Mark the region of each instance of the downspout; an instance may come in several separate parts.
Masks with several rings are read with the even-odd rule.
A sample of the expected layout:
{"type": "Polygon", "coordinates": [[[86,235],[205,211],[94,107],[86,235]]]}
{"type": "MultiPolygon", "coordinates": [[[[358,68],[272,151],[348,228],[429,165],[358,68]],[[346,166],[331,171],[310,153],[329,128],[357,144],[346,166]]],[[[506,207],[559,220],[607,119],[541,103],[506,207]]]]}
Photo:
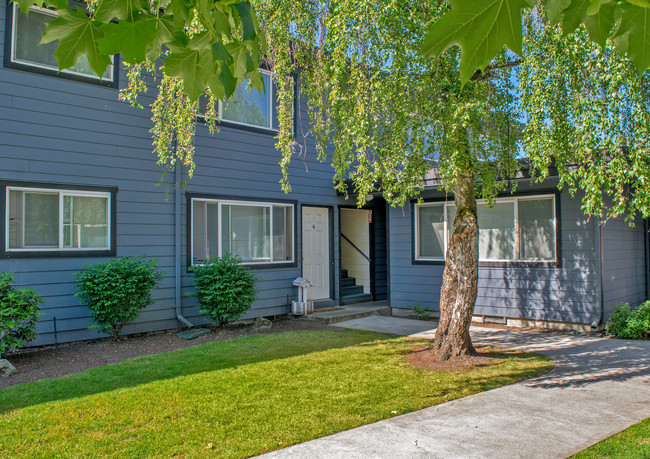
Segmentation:
{"type": "Polygon", "coordinates": [[[604,270],[604,241],[603,234],[602,221],[599,217],[597,224],[597,227],[599,239],[598,252],[599,250],[599,262],[600,270],[599,268],[600,280],[600,316],[598,320],[593,322],[591,325],[592,328],[597,329],[601,326],[604,321],[605,312],[604,295],[604,283],[605,279],[604,270]]]}
{"type": "Polygon", "coordinates": [[[648,231],[650,231],[650,219],[644,217],[643,222],[643,245],[645,249],[645,265],[644,263],[645,271],[645,297],[646,301],[650,300],[650,284],[648,283],[650,274],[649,270],[650,266],[648,263],[650,260],[650,248],[648,245],[648,231]]]}
{"type": "Polygon", "coordinates": [[[174,226],[175,248],[174,262],[175,266],[175,307],[177,320],[190,329],[193,325],[182,315],[181,292],[181,197],[181,167],[177,164],[175,168],[175,221],[174,226]]]}

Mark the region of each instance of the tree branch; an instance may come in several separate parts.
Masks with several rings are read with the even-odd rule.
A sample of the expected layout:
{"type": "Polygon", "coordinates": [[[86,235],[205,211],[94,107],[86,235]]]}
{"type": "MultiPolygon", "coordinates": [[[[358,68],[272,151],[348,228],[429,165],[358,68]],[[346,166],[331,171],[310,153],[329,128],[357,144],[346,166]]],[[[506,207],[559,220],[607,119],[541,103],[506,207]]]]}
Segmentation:
{"type": "Polygon", "coordinates": [[[470,79],[472,81],[481,81],[489,78],[494,75],[494,71],[502,69],[515,67],[521,65],[522,61],[520,59],[515,61],[509,62],[501,64],[492,64],[487,66],[483,72],[478,69],[470,79]]]}

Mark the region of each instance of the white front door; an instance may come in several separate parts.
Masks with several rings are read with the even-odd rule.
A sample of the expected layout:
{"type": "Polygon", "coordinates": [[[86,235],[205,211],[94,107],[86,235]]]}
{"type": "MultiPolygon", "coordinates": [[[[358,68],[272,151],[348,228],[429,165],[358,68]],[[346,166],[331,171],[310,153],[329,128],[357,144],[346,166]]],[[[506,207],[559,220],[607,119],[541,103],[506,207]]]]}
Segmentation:
{"type": "Polygon", "coordinates": [[[329,211],[327,208],[313,207],[302,207],[302,276],[306,278],[311,282],[312,286],[306,290],[308,299],[315,300],[330,298],[330,266],[329,233],[329,211]]]}

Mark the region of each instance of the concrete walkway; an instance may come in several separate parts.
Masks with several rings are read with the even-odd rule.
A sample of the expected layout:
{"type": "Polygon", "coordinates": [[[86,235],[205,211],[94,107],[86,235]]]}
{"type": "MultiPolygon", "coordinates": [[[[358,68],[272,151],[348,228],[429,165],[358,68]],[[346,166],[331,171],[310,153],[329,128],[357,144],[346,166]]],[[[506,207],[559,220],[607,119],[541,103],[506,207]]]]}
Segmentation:
{"type": "MultiPolygon", "coordinates": [[[[561,334],[473,327],[471,331],[473,343],[543,353],[557,362],[555,368],[546,375],[364,426],[269,453],[268,457],[308,458],[565,458],[650,416],[650,343],[561,334]]],[[[432,323],[392,317],[372,316],[340,323],[336,326],[373,330],[405,335],[433,337],[432,323]]]]}

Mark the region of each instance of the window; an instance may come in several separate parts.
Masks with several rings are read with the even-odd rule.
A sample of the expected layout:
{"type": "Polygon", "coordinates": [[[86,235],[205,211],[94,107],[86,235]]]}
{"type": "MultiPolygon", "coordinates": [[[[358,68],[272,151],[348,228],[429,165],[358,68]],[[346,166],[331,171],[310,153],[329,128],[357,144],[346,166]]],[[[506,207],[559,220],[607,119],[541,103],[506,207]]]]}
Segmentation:
{"type": "MultiPolygon", "coordinates": [[[[277,130],[273,119],[275,111],[274,106],[273,83],[271,73],[266,70],[260,69],[259,71],[264,82],[265,91],[261,93],[249,85],[248,80],[237,86],[233,95],[230,99],[218,103],[217,112],[221,121],[247,126],[257,127],[272,130],[277,130]]],[[[206,96],[199,97],[199,105],[198,112],[202,117],[207,111],[207,105],[209,101],[206,96]]]]}
{"type": "Polygon", "coordinates": [[[289,204],[259,203],[236,201],[227,201],[193,198],[191,202],[192,263],[200,263],[207,258],[230,253],[241,258],[244,263],[256,264],[261,263],[284,263],[293,262],[293,232],[294,206],[289,204]]]}
{"type": "MultiPolygon", "coordinates": [[[[519,197],[498,199],[491,209],[483,202],[478,202],[477,211],[479,230],[479,261],[556,261],[556,234],[555,195],[543,196],[519,197]]],[[[455,216],[455,205],[451,203],[427,203],[415,206],[415,259],[423,261],[443,261],[453,227],[453,220],[455,216]]]]}
{"type": "Polygon", "coordinates": [[[111,251],[111,192],[74,191],[50,189],[6,187],[6,252],[36,252],[47,251],[51,252],[62,251],[68,252],[83,251],[111,251]]]}
{"type": "MultiPolygon", "coordinates": [[[[46,24],[57,17],[56,11],[37,7],[32,7],[28,16],[22,13],[15,2],[13,8],[13,14],[11,44],[11,63],[23,67],[42,70],[54,74],[58,73],[58,66],[54,54],[58,45],[57,41],[39,45],[46,24]]],[[[98,81],[102,79],[109,82],[113,82],[113,65],[108,66],[105,72],[100,79],[91,69],[86,56],[82,56],[80,60],[71,68],[61,71],[61,74],[80,76],[98,81]]]]}

